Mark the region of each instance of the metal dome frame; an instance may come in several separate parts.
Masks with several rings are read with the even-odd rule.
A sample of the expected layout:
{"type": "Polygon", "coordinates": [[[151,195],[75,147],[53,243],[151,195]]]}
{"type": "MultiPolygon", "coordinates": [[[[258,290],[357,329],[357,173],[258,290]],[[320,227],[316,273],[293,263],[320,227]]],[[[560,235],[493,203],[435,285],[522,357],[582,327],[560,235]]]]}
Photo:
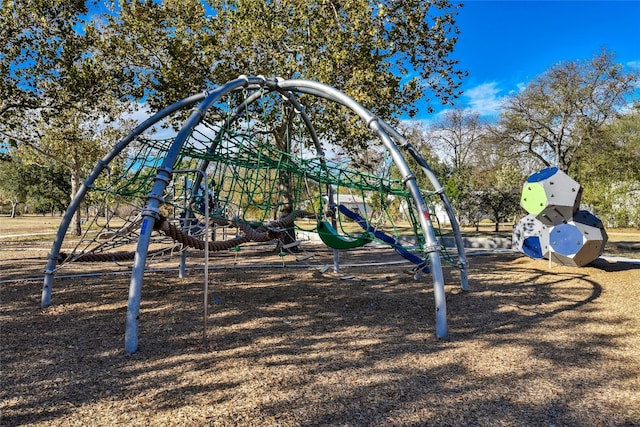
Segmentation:
{"type": "MultiPolygon", "coordinates": [[[[45,271],[41,302],[43,308],[50,305],[56,265],[65,236],[74,216],[85,196],[97,178],[108,166],[110,162],[141,134],[175,112],[191,108],[191,113],[178,132],[155,175],[152,191],[147,195],[146,207],[142,211],[142,222],[130,281],[126,321],[125,350],[133,354],[138,348],[138,324],[140,313],[141,293],[151,234],[160,216],[159,208],[163,203],[162,195],[171,181],[178,155],[185,142],[207,113],[209,109],[225,95],[238,90],[255,90],[236,109],[230,120],[241,115],[245,108],[259,98],[257,93],[276,92],[282,95],[283,102],[289,102],[300,114],[319,155],[325,156],[310,119],[297,99],[295,94],[305,94],[319,97],[346,107],[356,114],[387,150],[399,171],[417,209],[420,226],[425,242],[425,254],[429,259],[433,284],[435,304],[435,331],[438,338],[448,337],[444,279],[439,252],[440,244],[437,240],[429,211],[417,183],[415,174],[409,168],[403,152],[415,160],[426,175],[443,203],[451,224],[456,242],[462,290],[468,290],[467,277],[467,262],[460,230],[454,212],[442,186],[425,160],[414,146],[392,127],[344,93],[330,86],[313,81],[297,79],[289,80],[241,76],[213,89],[188,97],[158,112],[140,124],[121,140],[100,160],[81,186],[65,212],[52,247],[45,271]]],[[[207,162],[203,162],[200,176],[206,172],[207,162]]]]}

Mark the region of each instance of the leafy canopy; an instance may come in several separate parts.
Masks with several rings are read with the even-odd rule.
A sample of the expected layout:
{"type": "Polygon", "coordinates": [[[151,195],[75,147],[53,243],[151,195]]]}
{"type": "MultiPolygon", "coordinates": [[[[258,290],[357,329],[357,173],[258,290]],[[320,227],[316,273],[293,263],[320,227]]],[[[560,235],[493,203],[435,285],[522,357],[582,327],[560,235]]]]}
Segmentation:
{"type": "MultiPolygon", "coordinates": [[[[319,81],[342,90],[389,122],[400,114],[415,115],[417,101],[451,103],[459,94],[459,88],[465,73],[451,57],[459,31],[455,23],[458,6],[444,0],[429,2],[413,0],[403,2],[355,0],[344,2],[325,0],[316,1],[282,0],[259,1],[249,0],[212,0],[205,4],[199,0],[166,0],[162,2],[132,0],[120,2],[103,30],[105,54],[113,64],[120,63],[123,70],[118,83],[123,94],[131,94],[147,103],[155,111],[197,91],[221,84],[242,75],[262,75],[266,77],[301,78],[319,81]]],[[[305,105],[326,140],[340,141],[352,152],[366,148],[369,136],[353,126],[354,119],[349,112],[337,106],[319,106],[306,99],[305,105]]]]}

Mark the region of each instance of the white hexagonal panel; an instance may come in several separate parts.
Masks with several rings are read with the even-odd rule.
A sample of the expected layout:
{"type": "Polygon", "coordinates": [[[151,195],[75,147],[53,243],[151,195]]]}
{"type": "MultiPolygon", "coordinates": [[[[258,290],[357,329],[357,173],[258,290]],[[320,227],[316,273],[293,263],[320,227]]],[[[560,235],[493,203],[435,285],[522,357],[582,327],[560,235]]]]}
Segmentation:
{"type": "Polygon", "coordinates": [[[542,249],[542,240],[548,240],[546,237],[548,234],[548,227],[537,219],[535,215],[530,214],[522,218],[515,226],[514,225],[512,236],[513,247],[517,249],[521,252],[530,257],[536,259],[544,258],[545,256],[542,249]]]}
{"type": "Polygon", "coordinates": [[[574,266],[584,266],[598,258],[603,253],[608,237],[606,232],[603,227],[589,225],[579,221],[587,222],[593,224],[601,223],[594,215],[582,210],[582,214],[574,220],[554,226],[549,230],[549,255],[553,261],[563,265],[574,266]]]}

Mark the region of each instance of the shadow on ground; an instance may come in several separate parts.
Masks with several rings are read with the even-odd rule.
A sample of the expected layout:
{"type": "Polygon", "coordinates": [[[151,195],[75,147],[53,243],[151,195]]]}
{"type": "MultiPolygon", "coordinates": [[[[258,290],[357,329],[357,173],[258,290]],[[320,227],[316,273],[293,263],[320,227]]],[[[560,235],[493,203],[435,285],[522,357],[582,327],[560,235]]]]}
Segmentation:
{"type": "Polygon", "coordinates": [[[310,269],[243,269],[212,271],[207,342],[203,341],[201,273],[195,272],[183,280],[170,273],[146,276],[141,314],[139,351],[130,356],[123,351],[128,276],[110,276],[57,280],[52,307],[39,309],[40,282],[4,283],[1,288],[2,350],[2,426],[60,424],[80,425],[88,418],[93,424],[242,425],[636,425],[640,423],[638,391],[638,314],[623,305],[639,293],[630,282],[623,292],[612,285],[626,286],[622,275],[637,272],[609,264],[581,269],[553,268],[550,272],[545,264],[509,255],[472,258],[470,292],[459,291],[455,271],[446,270],[450,338],[439,340],[434,337],[434,304],[429,275],[416,282],[403,266],[352,268],[347,272],[355,278],[347,280],[310,269]]]}

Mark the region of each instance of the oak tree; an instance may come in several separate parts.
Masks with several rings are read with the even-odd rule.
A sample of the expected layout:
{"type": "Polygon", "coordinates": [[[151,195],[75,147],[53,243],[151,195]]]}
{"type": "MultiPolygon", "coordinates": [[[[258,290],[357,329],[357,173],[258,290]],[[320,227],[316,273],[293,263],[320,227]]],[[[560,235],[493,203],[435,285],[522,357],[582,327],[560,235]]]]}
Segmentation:
{"type": "MultiPolygon", "coordinates": [[[[109,77],[120,74],[118,67],[110,71],[108,62],[102,61],[96,43],[98,36],[89,18],[90,9],[84,1],[42,0],[16,0],[5,2],[0,10],[0,135],[4,143],[11,145],[26,162],[44,165],[53,162],[66,167],[71,173],[71,198],[75,194],[83,177],[101,154],[106,141],[101,141],[96,130],[106,127],[121,111],[112,92],[109,77]]],[[[74,222],[74,231],[80,235],[80,210],[74,222]]]]}
{"type": "Polygon", "coordinates": [[[498,124],[500,130],[502,142],[519,148],[520,152],[533,157],[543,166],[553,165],[566,172],[570,169],[574,160],[587,146],[600,144],[598,139],[600,129],[619,115],[623,106],[629,103],[629,98],[637,88],[639,73],[624,70],[623,66],[614,62],[614,55],[604,50],[586,61],[565,61],[556,65],[530,82],[524,90],[508,98],[498,124]]]}

